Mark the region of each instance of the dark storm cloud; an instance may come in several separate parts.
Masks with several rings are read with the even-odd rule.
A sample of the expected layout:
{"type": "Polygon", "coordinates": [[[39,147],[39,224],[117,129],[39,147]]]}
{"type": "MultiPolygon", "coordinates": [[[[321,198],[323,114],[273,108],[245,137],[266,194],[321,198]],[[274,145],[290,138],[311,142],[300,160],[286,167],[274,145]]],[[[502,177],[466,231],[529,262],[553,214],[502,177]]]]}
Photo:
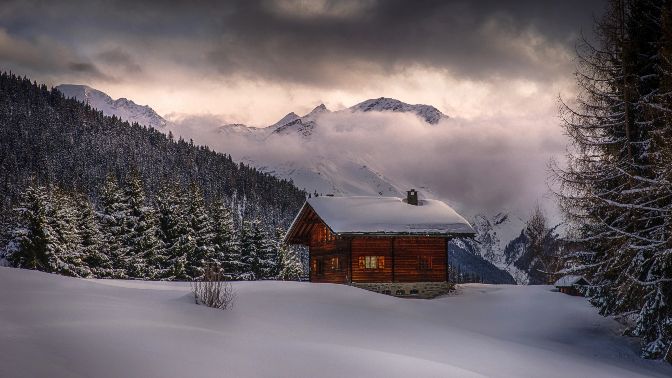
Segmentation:
{"type": "Polygon", "coordinates": [[[105,61],[107,64],[111,64],[120,66],[128,73],[134,74],[142,72],[142,68],[132,56],[118,47],[110,49],[101,52],[96,55],[97,60],[105,61]]]}
{"type": "MultiPolygon", "coordinates": [[[[420,67],[442,70],[468,79],[487,80],[493,77],[526,78],[539,81],[565,75],[571,68],[571,49],[579,31],[590,28],[593,15],[601,11],[603,1],[366,1],[236,1],[223,4],[219,1],[78,1],[50,2],[21,0],[6,2],[0,11],[0,28],[12,38],[33,42],[46,35],[82,57],[84,64],[117,61],[124,70],[142,72],[141,56],[175,61],[190,68],[199,68],[226,75],[241,75],[269,80],[321,86],[347,85],[355,88],[366,76],[400,73],[409,68],[420,67]],[[93,51],[101,43],[113,45],[107,52],[93,51]]],[[[0,63],[11,61],[0,55],[0,63]]],[[[72,67],[61,65],[64,70],[72,67]]]]}
{"type": "Polygon", "coordinates": [[[519,2],[487,1],[383,1],[358,3],[362,6],[341,17],[329,12],[330,1],[323,11],[311,12],[301,7],[282,7],[275,3],[245,3],[237,7],[235,14],[222,27],[223,35],[211,57],[213,63],[224,73],[240,71],[294,81],[332,84],[343,79],[334,73],[341,73],[347,78],[351,70],[383,74],[400,71],[414,65],[443,69],[470,79],[487,79],[493,76],[522,77],[538,80],[565,74],[571,64],[568,54],[584,22],[590,24],[593,10],[601,8],[601,2],[571,1],[558,2],[538,1],[519,2]]]}

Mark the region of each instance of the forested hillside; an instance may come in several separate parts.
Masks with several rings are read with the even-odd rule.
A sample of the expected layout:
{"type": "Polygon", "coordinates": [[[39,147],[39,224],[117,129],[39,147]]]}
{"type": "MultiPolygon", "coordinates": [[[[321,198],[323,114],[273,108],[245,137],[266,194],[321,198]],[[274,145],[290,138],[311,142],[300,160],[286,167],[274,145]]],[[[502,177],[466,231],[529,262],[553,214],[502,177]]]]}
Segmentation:
{"type": "Polygon", "coordinates": [[[148,193],[153,195],[166,183],[183,187],[195,183],[201,188],[207,201],[236,197],[243,216],[257,216],[263,218],[265,223],[286,224],[303,202],[305,195],[290,182],[259,172],[254,168],[234,162],[229,155],[214,152],[207,148],[182,140],[175,141],[172,137],[136,124],[129,124],[114,117],[103,116],[101,112],[73,99],[66,99],[60,92],[7,73],[1,73],[0,79],[0,190],[3,210],[9,209],[28,184],[44,185],[53,184],[65,189],[85,192],[98,201],[99,191],[109,173],[122,181],[132,170],[137,170],[144,182],[148,193]]]}
{"type": "MultiPolygon", "coordinates": [[[[152,240],[132,240],[134,233],[148,237],[156,237],[165,248],[182,248],[181,252],[164,254],[163,259],[183,259],[189,247],[180,246],[175,239],[166,244],[168,237],[179,238],[181,243],[195,238],[189,231],[210,225],[215,219],[218,206],[230,214],[231,221],[236,229],[260,229],[266,236],[266,245],[278,238],[274,235],[276,228],[286,227],[304,200],[305,194],[288,181],[279,179],[242,164],[235,163],[229,155],[219,153],[183,140],[176,140],[155,130],[107,116],[83,103],[64,97],[60,92],[8,73],[1,73],[0,78],[0,212],[1,226],[0,251],[9,243],[15,249],[24,244],[58,255],[58,247],[81,253],[83,240],[88,240],[76,226],[89,222],[94,233],[101,232],[105,245],[112,247],[121,240],[125,243],[121,249],[140,244],[131,254],[119,252],[129,258],[151,253],[152,240]],[[159,224],[171,210],[180,229],[181,235],[165,235],[159,224]],[[44,237],[29,241],[25,232],[42,233],[44,237]],[[206,217],[199,221],[193,217],[199,215],[206,217]],[[158,227],[156,235],[151,227],[158,227]]],[[[91,261],[101,258],[81,255],[74,260],[89,258],[84,271],[71,270],[63,273],[72,275],[117,276],[152,278],[187,278],[198,276],[197,272],[169,271],[176,267],[148,256],[152,262],[145,273],[131,272],[125,268],[133,265],[121,259],[91,273],[91,261]]],[[[50,270],[63,269],[63,264],[26,259],[17,255],[15,264],[50,270]]],[[[217,243],[209,241],[197,247],[206,250],[217,243]]]]}

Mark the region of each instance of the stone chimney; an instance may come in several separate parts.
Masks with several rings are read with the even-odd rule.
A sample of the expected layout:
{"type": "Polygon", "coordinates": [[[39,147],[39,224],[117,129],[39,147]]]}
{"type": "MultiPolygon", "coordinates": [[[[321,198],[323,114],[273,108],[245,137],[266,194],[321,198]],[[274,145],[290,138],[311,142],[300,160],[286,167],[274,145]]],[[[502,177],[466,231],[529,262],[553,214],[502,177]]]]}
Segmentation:
{"type": "Polygon", "coordinates": [[[407,191],[407,203],[410,205],[418,206],[418,194],[416,190],[414,189],[410,189],[412,190],[407,191]]]}

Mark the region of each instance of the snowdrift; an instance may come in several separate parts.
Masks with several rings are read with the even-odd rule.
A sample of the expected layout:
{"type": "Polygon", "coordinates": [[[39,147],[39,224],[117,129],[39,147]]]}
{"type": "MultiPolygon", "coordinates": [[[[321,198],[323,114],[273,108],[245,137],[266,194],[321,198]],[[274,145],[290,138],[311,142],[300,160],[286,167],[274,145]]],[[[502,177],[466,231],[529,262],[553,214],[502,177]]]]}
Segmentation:
{"type": "Polygon", "coordinates": [[[0,267],[0,377],[59,377],[82,376],[111,377],[259,377],[365,376],[383,377],[672,377],[672,367],[656,362],[638,359],[636,342],[619,336],[615,321],[600,317],[583,299],[552,292],[549,287],[469,285],[461,287],[460,295],[430,300],[399,299],[340,285],[266,281],[236,283],[237,299],[233,310],[223,311],[195,305],[186,283],[72,279],[33,271],[0,267]]]}

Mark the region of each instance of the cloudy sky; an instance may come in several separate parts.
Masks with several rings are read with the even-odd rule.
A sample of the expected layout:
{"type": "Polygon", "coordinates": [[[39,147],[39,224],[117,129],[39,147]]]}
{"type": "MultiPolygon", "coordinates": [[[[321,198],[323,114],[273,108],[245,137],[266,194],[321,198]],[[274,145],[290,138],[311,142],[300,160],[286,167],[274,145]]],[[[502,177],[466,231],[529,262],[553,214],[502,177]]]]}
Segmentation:
{"type": "MultiPolygon", "coordinates": [[[[604,0],[528,1],[375,1],[282,0],[274,1],[112,1],[94,0],[72,1],[5,0],[0,8],[0,67],[51,85],[64,83],[87,84],[116,97],[127,97],[175,120],[186,115],[213,116],[222,120],[257,126],[270,125],[292,110],[302,115],[322,102],[335,111],[369,98],[392,97],[406,102],[432,104],[467,129],[445,144],[460,150],[462,160],[469,154],[482,163],[466,167],[473,174],[505,176],[508,168],[514,184],[507,192],[515,192],[516,180],[528,180],[535,190],[518,196],[517,203],[541,196],[547,159],[562,154],[565,144],[557,117],[557,96],[573,97],[574,45],[582,32],[590,37],[594,17],[599,17],[604,6],[604,0]]],[[[453,157],[447,152],[436,158],[445,161],[453,157]]],[[[494,186],[487,182],[476,182],[470,186],[494,186]]],[[[490,201],[508,201],[495,196],[490,201]]]]}
{"type": "Polygon", "coordinates": [[[5,0],[0,8],[0,66],[51,84],[86,83],[117,97],[127,97],[154,107],[161,113],[208,113],[229,115],[233,121],[264,125],[291,111],[305,111],[322,102],[331,108],[348,106],[367,98],[385,96],[413,103],[430,103],[447,114],[468,117],[497,113],[529,112],[533,101],[540,100],[540,92],[554,98],[571,80],[573,46],[581,30],[590,31],[593,16],[601,13],[602,1],[372,1],[283,0],[275,1],[112,1],[94,0],[72,1],[5,0]]]}

